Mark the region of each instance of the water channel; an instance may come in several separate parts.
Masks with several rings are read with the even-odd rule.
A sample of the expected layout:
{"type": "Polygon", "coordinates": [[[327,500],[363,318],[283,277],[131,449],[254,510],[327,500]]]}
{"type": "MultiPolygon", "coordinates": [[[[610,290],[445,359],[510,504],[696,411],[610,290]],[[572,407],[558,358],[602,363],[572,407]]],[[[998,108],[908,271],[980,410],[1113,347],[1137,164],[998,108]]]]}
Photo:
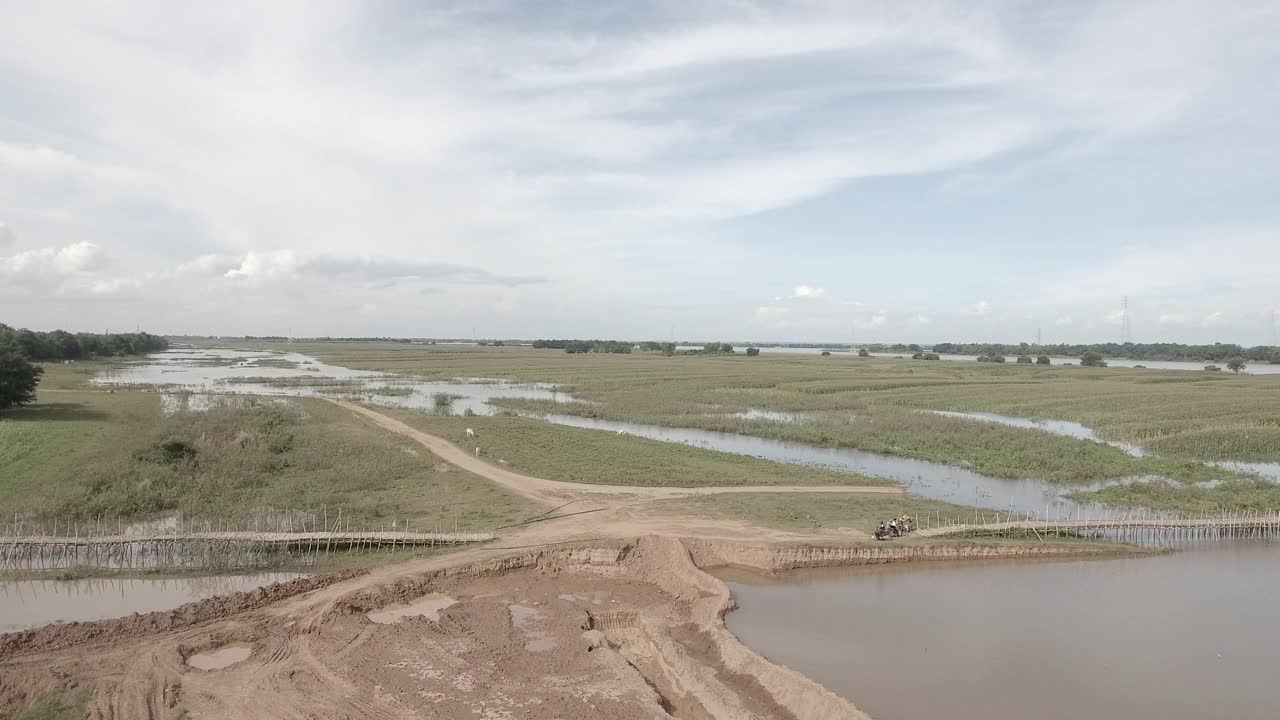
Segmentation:
{"type": "Polygon", "coordinates": [[[1167,555],[1101,560],[928,563],[796,571],[774,578],[734,571],[716,572],[728,583],[740,607],[726,618],[729,627],[743,642],[770,659],[808,675],[879,720],[946,718],[957,720],[1081,720],[1199,720],[1205,718],[1268,720],[1280,716],[1274,669],[1280,665],[1280,647],[1274,632],[1275,594],[1280,591],[1280,542],[1260,540],[1215,543],[1167,555]]]}
{"type": "Polygon", "coordinates": [[[278,572],[181,578],[99,578],[72,580],[22,580],[0,581],[0,634],[59,622],[88,621],[120,617],[132,614],[168,610],[190,602],[213,596],[254,589],[304,576],[299,573],[278,572]]]}

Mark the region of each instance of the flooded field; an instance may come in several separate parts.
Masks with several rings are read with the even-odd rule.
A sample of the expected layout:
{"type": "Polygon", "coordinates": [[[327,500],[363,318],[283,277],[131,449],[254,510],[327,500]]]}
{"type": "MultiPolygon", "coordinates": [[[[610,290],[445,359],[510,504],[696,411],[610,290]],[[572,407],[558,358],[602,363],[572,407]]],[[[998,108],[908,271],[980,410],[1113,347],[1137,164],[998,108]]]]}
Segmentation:
{"type": "Polygon", "coordinates": [[[190,578],[104,578],[73,580],[32,580],[0,581],[0,634],[60,622],[100,620],[126,616],[135,613],[169,610],[186,603],[217,595],[249,590],[301,577],[301,573],[258,573],[254,574],[209,576],[190,578]]]}
{"type": "Polygon", "coordinates": [[[793,572],[776,579],[734,572],[717,573],[728,582],[741,608],[727,616],[728,627],[751,648],[826,685],[878,720],[902,720],[933,717],[960,720],[1018,720],[1029,717],[1066,720],[1189,720],[1216,717],[1256,720],[1275,718],[1280,704],[1272,675],[1280,659],[1280,647],[1272,636],[1280,542],[1222,542],[1164,556],[1084,561],[918,564],[793,572]]]}
{"type": "Polygon", "coordinates": [[[167,391],[161,400],[164,412],[200,412],[219,407],[234,407],[245,401],[233,398],[237,395],[355,398],[382,405],[420,410],[440,414],[493,415],[496,411],[489,401],[496,398],[522,398],[568,402],[573,398],[548,385],[477,378],[456,378],[451,381],[424,381],[326,364],[302,354],[230,349],[179,349],[148,355],[146,359],[100,375],[92,381],[101,385],[153,386],[167,391]]]}
{"type": "Polygon", "coordinates": [[[982,412],[961,412],[938,410],[928,411],[938,415],[984,422],[990,422],[1014,427],[1037,430],[1059,435],[1101,443],[1115,447],[1135,457],[1142,457],[1148,454],[1143,448],[1133,444],[1103,439],[1092,429],[1073,421],[1036,418],[1026,418],[982,412]]]}
{"type": "MultiPolygon", "coordinates": [[[[537,416],[553,423],[576,427],[624,433],[661,441],[679,443],[725,452],[752,456],[779,462],[837,469],[897,481],[911,493],[927,498],[1003,511],[1033,514],[1049,517],[1066,517],[1088,509],[1061,496],[1068,489],[1037,479],[1008,479],[992,477],[958,466],[845,448],[827,448],[796,442],[768,439],[745,435],[687,428],[678,428],[567,415],[542,415],[537,416]]],[[[1072,485],[1069,490],[1095,490],[1109,485],[1152,480],[1157,478],[1134,477],[1083,485],[1072,485]]]]}

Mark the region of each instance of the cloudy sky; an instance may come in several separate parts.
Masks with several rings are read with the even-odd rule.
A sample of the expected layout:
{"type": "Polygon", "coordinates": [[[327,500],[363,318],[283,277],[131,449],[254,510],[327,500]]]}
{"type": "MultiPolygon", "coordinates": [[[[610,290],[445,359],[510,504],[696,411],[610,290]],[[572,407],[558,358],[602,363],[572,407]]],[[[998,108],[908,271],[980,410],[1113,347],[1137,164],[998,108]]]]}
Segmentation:
{"type": "Polygon", "coordinates": [[[1121,297],[1129,295],[1134,340],[1270,342],[1280,288],[1280,6],[1271,0],[1041,3],[590,1],[100,3],[0,1],[0,322],[43,329],[146,329],[169,333],[780,339],[894,341],[1001,340],[1087,341],[1119,339],[1121,297]]]}

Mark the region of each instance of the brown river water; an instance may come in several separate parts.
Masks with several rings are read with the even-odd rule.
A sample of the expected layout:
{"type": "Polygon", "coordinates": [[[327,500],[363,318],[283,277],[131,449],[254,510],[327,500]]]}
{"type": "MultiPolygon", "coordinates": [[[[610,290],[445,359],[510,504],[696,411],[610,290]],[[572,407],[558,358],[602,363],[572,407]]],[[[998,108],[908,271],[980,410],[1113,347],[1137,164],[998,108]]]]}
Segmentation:
{"type": "Polygon", "coordinates": [[[1262,541],[1220,543],[1162,556],[1098,560],[924,564],[796,571],[775,579],[733,571],[716,573],[728,582],[740,608],[727,617],[728,627],[747,645],[776,662],[802,672],[845,697],[877,720],[944,718],[951,720],[1071,719],[1182,720],[1213,718],[1272,720],[1280,717],[1280,628],[1276,624],[1280,579],[1280,543],[1262,541]]]}

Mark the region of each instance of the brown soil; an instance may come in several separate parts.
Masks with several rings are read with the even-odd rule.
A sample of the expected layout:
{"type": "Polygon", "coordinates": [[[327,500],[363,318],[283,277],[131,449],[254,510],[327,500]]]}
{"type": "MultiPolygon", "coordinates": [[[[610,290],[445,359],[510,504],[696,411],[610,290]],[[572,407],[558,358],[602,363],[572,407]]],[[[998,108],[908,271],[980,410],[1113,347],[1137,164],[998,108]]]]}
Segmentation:
{"type": "Polygon", "coordinates": [[[520,475],[489,465],[449,444],[362,407],[345,404],[389,428],[412,437],[442,459],[552,505],[570,502],[591,512],[518,527],[493,545],[467,548],[447,556],[413,560],[367,573],[296,580],[267,589],[196,602],[176,610],[96,623],[77,623],[0,636],[0,718],[15,714],[48,688],[93,687],[88,715],[95,720],[397,718],[686,718],[866,718],[853,705],[792,670],[772,664],[737,641],[722,622],[734,605],[726,585],[700,568],[729,564],[769,571],[805,566],[1067,552],[1062,547],[957,545],[839,546],[831,536],[770,531],[735,522],[653,517],[641,508],[650,497],[664,497],[665,488],[585,488],[520,475]],[[389,625],[371,622],[367,612],[430,595],[443,595],[458,601],[440,612],[438,621],[412,616],[389,625]],[[204,672],[185,664],[192,654],[234,642],[252,645],[250,658],[223,669],[204,672]],[[778,547],[777,541],[809,542],[778,547]]]}

